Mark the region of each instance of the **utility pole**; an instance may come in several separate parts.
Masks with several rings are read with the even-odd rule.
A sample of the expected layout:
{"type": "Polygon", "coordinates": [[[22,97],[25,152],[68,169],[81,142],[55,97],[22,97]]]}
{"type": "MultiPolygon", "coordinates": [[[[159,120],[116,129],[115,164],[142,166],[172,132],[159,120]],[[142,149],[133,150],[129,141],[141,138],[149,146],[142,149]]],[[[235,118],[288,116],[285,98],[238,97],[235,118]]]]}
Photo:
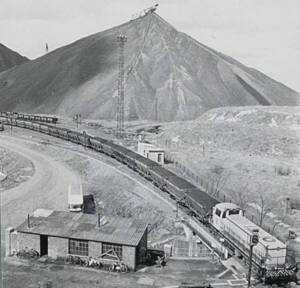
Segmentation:
{"type": "Polygon", "coordinates": [[[249,264],[248,279],[248,288],[252,287],[251,286],[251,276],[252,264],[253,250],[253,246],[254,245],[250,244],[250,251],[249,260],[249,264]]]}
{"type": "Polygon", "coordinates": [[[81,124],[81,114],[76,114],[73,118],[73,119],[76,123],[76,124],[78,130],[79,124],[81,124]]]}
{"type": "Polygon", "coordinates": [[[28,213],[27,218],[27,224],[28,228],[31,228],[30,223],[30,216],[28,213]]]}
{"type": "Polygon", "coordinates": [[[155,121],[158,122],[158,100],[159,99],[155,98],[155,121]]]}
{"type": "Polygon", "coordinates": [[[286,214],[290,213],[289,212],[290,204],[290,199],[288,196],[286,199],[286,214]]]}
{"type": "Polygon", "coordinates": [[[259,240],[259,230],[257,229],[253,229],[252,231],[252,235],[250,237],[250,248],[249,263],[248,280],[248,288],[252,287],[251,286],[251,276],[252,264],[253,250],[254,246],[256,246],[258,244],[259,240]]]}
{"type": "Polygon", "coordinates": [[[119,59],[118,64],[119,68],[118,79],[118,93],[117,114],[117,135],[118,139],[123,137],[124,129],[124,99],[125,85],[124,81],[125,77],[124,78],[125,73],[124,62],[124,49],[127,39],[128,38],[124,35],[121,34],[117,36],[117,40],[119,44],[119,59]]]}
{"type": "Polygon", "coordinates": [[[11,124],[10,122],[11,126],[10,124],[10,133],[12,136],[13,128],[13,122],[12,124],[13,121],[11,117],[10,120],[11,124]]]}
{"type": "Polygon", "coordinates": [[[100,201],[99,203],[98,201],[97,209],[98,219],[97,223],[98,221],[98,228],[100,228],[101,224],[101,209],[104,209],[104,205],[102,201],[100,201]]]}

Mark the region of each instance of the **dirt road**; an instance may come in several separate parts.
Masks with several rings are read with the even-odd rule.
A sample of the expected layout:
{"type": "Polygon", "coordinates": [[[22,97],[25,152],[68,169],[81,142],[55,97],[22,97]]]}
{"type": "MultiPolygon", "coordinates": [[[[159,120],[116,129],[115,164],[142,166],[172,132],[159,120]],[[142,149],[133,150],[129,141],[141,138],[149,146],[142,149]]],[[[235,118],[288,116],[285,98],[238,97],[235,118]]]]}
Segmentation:
{"type": "Polygon", "coordinates": [[[67,197],[68,185],[71,184],[74,189],[79,189],[80,181],[80,177],[76,172],[72,171],[66,166],[45,155],[31,149],[24,145],[25,140],[18,139],[0,135],[0,145],[21,155],[31,160],[35,167],[35,173],[29,180],[14,188],[1,192],[1,229],[4,229],[10,226],[15,226],[20,224],[26,217],[28,213],[32,213],[36,208],[45,208],[61,210],[67,210],[67,197]]]}
{"type": "Polygon", "coordinates": [[[174,213],[175,205],[161,196],[158,190],[145,180],[137,175],[125,166],[108,158],[91,151],[81,151],[80,146],[69,145],[68,142],[57,143],[51,138],[52,141],[49,147],[43,145],[43,149],[36,149],[32,148],[39,144],[38,138],[30,136],[20,138],[2,135],[0,138],[0,145],[8,149],[10,149],[31,160],[35,167],[35,174],[26,182],[13,189],[3,191],[1,196],[2,224],[3,228],[20,224],[26,217],[28,213],[32,213],[36,208],[48,208],[60,210],[66,210],[67,206],[67,185],[72,182],[72,187],[79,186],[81,181],[77,174],[81,175],[82,182],[87,181],[93,183],[88,183],[88,188],[92,190],[94,195],[102,200],[107,199],[107,209],[113,208],[109,202],[113,200],[115,206],[131,208],[141,212],[141,207],[148,206],[147,202],[160,210],[156,213],[143,210],[144,213],[148,212],[156,219],[162,212],[164,215],[164,219],[174,221],[174,213]],[[85,158],[91,164],[84,165],[78,169],[78,165],[83,163],[85,158]],[[80,174],[84,172],[88,177],[80,174]],[[100,191],[103,194],[97,196],[100,191]]]}
{"type": "MultiPolygon", "coordinates": [[[[1,195],[2,223],[3,228],[17,225],[25,219],[27,214],[39,207],[63,210],[67,209],[67,187],[69,183],[79,186],[81,181],[88,181],[88,188],[93,190],[96,199],[101,198],[108,208],[113,208],[110,202],[115,206],[125,207],[137,212],[139,217],[146,217],[149,213],[149,220],[158,218],[159,222],[155,222],[155,239],[161,240],[173,233],[174,210],[176,206],[165,194],[125,166],[110,158],[90,150],[82,150],[80,146],[74,145],[67,142],[52,138],[49,145],[40,145],[40,135],[32,133],[27,133],[20,138],[8,136],[0,136],[0,146],[10,149],[31,160],[35,167],[35,174],[28,180],[14,189],[3,191],[1,195]]],[[[184,281],[199,281],[209,277],[213,277],[223,271],[223,266],[199,260],[195,262],[170,261],[163,270],[153,267],[147,268],[147,272],[131,273],[123,275],[91,270],[83,268],[35,263],[15,264],[5,262],[3,277],[4,285],[11,287],[20,287],[20,284],[27,287],[36,287],[38,282],[51,280],[55,287],[117,287],[141,287],[142,283],[150,283],[147,287],[153,287],[153,282],[157,288],[180,283],[184,281]]]]}

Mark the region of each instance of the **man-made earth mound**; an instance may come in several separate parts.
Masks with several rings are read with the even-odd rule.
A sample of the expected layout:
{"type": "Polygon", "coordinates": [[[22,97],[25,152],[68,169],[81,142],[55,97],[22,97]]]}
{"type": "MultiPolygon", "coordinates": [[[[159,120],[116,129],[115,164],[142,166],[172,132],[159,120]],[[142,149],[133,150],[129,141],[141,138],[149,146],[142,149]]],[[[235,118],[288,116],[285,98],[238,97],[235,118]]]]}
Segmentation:
{"type": "Polygon", "coordinates": [[[286,105],[291,106],[300,104],[300,97],[298,93],[255,70],[247,67],[237,61],[198,42],[189,36],[178,31],[154,12],[108,30],[87,37],[45,55],[0,75],[0,104],[1,110],[35,113],[46,113],[70,116],[80,113],[83,118],[100,119],[116,119],[116,114],[119,47],[117,36],[123,33],[128,38],[125,47],[125,76],[126,80],[125,111],[125,120],[156,120],[162,122],[166,121],[195,119],[211,108],[226,106],[259,105],[286,105]]]}

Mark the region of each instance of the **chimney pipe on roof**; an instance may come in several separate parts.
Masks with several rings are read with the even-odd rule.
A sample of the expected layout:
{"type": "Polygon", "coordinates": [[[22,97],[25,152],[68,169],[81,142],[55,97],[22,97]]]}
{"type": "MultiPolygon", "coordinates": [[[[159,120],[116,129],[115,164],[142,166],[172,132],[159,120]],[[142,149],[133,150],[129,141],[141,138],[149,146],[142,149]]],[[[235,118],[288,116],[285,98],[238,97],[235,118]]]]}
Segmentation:
{"type": "Polygon", "coordinates": [[[100,229],[100,220],[101,222],[100,212],[98,212],[98,226],[100,229]]]}

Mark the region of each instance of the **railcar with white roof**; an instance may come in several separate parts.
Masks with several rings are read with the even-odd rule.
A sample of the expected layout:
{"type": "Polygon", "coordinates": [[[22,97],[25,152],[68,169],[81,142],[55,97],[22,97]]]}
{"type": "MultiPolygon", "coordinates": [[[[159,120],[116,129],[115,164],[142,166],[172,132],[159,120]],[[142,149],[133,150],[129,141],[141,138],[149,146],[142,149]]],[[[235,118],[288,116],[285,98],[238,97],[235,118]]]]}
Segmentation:
{"type": "Polygon", "coordinates": [[[253,250],[253,261],[259,266],[269,268],[285,265],[286,261],[286,256],[287,246],[279,240],[265,231],[265,230],[255,224],[246,218],[242,209],[233,203],[219,203],[213,208],[212,221],[212,225],[222,234],[233,243],[237,246],[238,250],[244,252],[247,256],[249,253],[251,238],[254,230],[259,230],[259,241],[253,250]]]}

